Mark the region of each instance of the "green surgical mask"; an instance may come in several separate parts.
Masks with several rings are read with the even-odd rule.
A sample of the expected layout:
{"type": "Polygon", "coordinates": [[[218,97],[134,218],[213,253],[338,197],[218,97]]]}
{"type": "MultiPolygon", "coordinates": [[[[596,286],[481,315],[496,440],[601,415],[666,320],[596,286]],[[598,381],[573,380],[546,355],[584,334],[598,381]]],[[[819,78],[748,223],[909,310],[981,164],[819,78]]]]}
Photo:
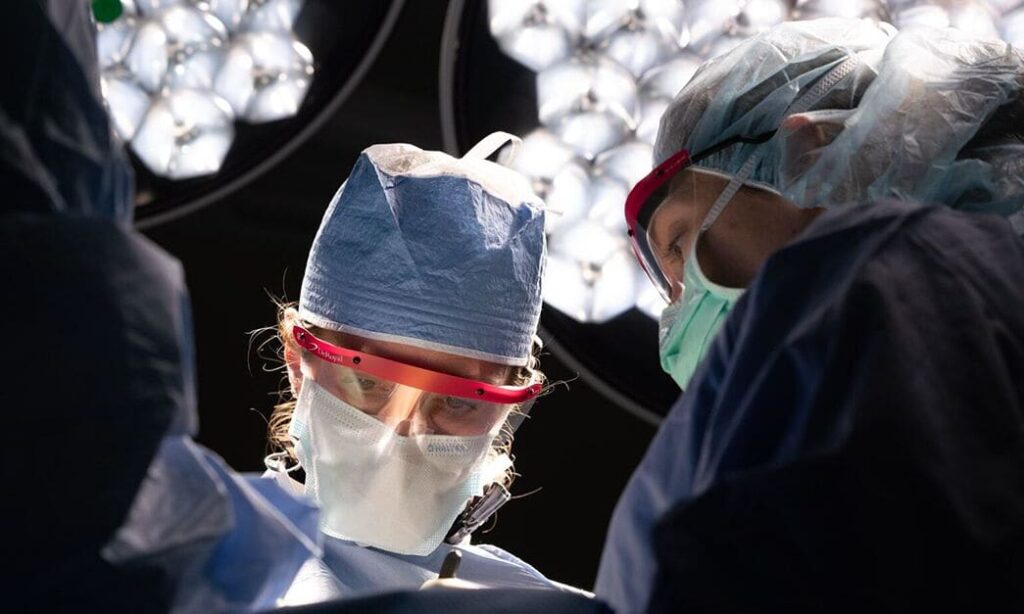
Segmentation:
{"type": "Polygon", "coordinates": [[[671,376],[681,388],[685,388],[707,351],[731,308],[744,292],[744,288],[729,288],[711,282],[701,270],[696,254],[696,245],[701,235],[697,235],[684,266],[684,288],[682,297],[664,309],[659,322],[660,357],[663,370],[671,376]]]}

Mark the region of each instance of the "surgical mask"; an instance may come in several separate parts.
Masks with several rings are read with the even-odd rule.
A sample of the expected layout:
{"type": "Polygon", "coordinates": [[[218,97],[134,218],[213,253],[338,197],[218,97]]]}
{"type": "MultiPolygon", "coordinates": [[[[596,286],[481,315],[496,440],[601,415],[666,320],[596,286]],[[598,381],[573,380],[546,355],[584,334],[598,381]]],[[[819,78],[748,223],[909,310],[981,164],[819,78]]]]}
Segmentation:
{"type": "Polygon", "coordinates": [[[708,211],[693,241],[683,269],[683,295],[663,312],[660,324],[659,354],[662,368],[684,391],[707,351],[731,308],[743,293],[743,289],[726,287],[710,281],[700,268],[696,250],[699,241],[734,198],[753,168],[759,156],[755,154],[745,164],[738,174],[732,178],[708,211]]]}
{"type": "Polygon", "coordinates": [[[744,288],[729,288],[710,281],[701,269],[696,254],[696,246],[702,232],[694,241],[688,257],[684,265],[684,287],[682,297],[664,309],[659,324],[659,351],[662,368],[681,388],[685,389],[729,312],[743,292],[744,288]]]}
{"type": "Polygon", "coordinates": [[[487,458],[497,431],[477,436],[424,435],[400,436],[389,426],[332,395],[308,377],[303,382],[289,431],[306,474],[305,491],[321,508],[321,531],[330,536],[402,554],[427,555],[438,547],[469,499],[481,493],[482,489],[505,464],[495,469],[487,458]]]}

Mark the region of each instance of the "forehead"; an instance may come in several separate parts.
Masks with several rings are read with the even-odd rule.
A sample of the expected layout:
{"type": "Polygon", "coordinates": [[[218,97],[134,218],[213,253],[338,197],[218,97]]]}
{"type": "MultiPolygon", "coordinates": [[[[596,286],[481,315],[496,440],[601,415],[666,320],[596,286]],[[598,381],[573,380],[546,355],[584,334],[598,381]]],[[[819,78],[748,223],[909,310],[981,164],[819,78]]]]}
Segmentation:
{"type": "Polygon", "coordinates": [[[497,384],[505,384],[509,380],[513,367],[396,342],[375,340],[351,334],[314,327],[310,327],[310,331],[315,335],[336,345],[411,365],[456,376],[497,384]]]}

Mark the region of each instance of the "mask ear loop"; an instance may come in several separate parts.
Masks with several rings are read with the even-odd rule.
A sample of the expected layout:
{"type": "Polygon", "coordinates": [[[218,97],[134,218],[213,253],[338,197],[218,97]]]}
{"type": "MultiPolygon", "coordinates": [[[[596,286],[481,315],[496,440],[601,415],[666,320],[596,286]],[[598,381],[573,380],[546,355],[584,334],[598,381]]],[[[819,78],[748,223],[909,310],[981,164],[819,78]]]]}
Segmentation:
{"type": "Polygon", "coordinates": [[[264,464],[267,469],[274,472],[281,472],[291,474],[297,472],[302,466],[298,463],[289,466],[288,463],[289,458],[286,452],[277,452],[269,455],[264,458],[264,464]]]}

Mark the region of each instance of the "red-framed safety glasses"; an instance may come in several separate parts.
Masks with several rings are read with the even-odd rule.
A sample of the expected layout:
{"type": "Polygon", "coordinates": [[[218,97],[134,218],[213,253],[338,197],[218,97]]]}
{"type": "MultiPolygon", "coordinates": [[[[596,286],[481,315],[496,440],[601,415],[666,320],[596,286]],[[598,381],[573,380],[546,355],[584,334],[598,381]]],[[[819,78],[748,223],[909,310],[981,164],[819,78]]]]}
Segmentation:
{"type": "Polygon", "coordinates": [[[334,345],[317,337],[301,326],[296,325],[293,329],[293,335],[298,345],[325,361],[371,376],[383,382],[403,385],[438,395],[504,405],[524,403],[535,399],[543,389],[539,382],[521,386],[497,385],[427,369],[334,345]]]}
{"type": "Polygon", "coordinates": [[[649,237],[649,228],[651,220],[658,207],[667,197],[671,180],[682,170],[691,164],[691,158],[688,151],[684,149],[670,157],[637,183],[628,194],[625,206],[625,214],[629,235],[634,253],[645,272],[664,299],[669,302],[672,290],[670,280],[662,270],[649,237]]]}

